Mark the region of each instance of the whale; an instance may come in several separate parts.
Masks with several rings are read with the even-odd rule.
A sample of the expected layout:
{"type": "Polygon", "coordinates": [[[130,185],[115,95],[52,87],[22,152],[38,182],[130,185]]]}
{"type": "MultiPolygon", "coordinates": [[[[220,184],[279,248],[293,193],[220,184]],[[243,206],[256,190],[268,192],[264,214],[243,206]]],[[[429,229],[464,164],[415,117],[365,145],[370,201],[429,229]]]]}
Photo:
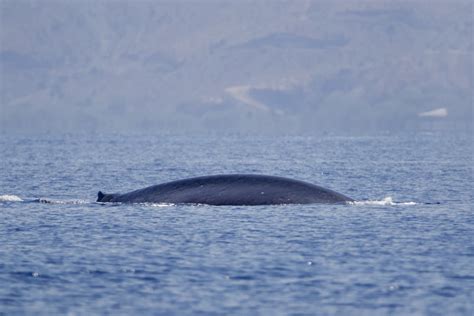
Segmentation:
{"type": "Polygon", "coordinates": [[[122,194],[118,193],[112,194],[106,194],[101,191],[98,192],[97,202],[136,203],[191,204],[220,205],[267,205],[324,203],[329,204],[341,204],[354,201],[353,199],[329,189],[307,182],[283,177],[252,174],[222,174],[189,178],[155,185],[122,194]]]}

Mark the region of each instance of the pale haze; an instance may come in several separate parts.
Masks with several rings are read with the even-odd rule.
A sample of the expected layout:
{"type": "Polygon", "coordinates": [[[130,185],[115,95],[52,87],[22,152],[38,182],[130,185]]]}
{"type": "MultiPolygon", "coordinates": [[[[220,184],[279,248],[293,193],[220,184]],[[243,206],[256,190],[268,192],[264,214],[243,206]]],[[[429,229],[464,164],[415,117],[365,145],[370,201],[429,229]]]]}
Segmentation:
{"type": "Polygon", "coordinates": [[[357,133],[433,128],[471,129],[473,120],[473,3],[469,1],[71,1],[20,1],[0,0],[0,133],[24,132],[155,131],[187,132],[216,131],[306,133],[332,132],[357,133]]]}

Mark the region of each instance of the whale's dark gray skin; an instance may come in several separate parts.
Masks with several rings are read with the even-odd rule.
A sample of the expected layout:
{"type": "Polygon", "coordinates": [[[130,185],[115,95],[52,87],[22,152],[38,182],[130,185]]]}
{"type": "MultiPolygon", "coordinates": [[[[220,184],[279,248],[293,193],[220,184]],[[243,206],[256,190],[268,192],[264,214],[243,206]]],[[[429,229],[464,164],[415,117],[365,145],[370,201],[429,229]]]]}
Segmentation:
{"type": "Polygon", "coordinates": [[[333,191],[316,185],[301,181],[280,177],[261,175],[229,174],[231,175],[217,175],[192,178],[160,184],[123,194],[105,194],[99,191],[97,202],[147,203],[166,203],[179,204],[184,203],[218,205],[266,205],[289,204],[332,203],[345,203],[353,200],[348,197],[333,191]]]}

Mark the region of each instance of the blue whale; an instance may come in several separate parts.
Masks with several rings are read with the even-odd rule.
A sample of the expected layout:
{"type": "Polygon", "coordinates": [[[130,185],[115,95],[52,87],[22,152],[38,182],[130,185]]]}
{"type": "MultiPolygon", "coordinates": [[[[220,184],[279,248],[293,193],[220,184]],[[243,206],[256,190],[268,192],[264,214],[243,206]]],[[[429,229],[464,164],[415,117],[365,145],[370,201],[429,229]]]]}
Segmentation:
{"type": "Polygon", "coordinates": [[[97,202],[147,203],[164,203],[179,204],[183,203],[217,205],[267,205],[290,204],[332,203],[344,203],[353,201],[353,199],[328,189],[309,183],[282,177],[246,174],[231,174],[227,175],[216,175],[191,178],[169,182],[148,187],[123,194],[105,194],[99,191],[97,202]]]}

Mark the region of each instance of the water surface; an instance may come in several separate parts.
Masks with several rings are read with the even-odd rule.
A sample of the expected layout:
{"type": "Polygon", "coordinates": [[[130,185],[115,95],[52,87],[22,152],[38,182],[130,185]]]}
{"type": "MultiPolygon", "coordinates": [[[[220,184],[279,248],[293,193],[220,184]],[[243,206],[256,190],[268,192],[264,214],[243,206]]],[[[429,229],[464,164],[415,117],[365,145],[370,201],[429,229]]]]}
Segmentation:
{"type": "Polygon", "coordinates": [[[0,201],[0,313],[11,314],[90,314],[118,313],[125,314],[274,314],[289,315],[322,314],[449,314],[472,315],[474,308],[474,222],[472,210],[472,136],[465,134],[420,133],[369,137],[305,136],[269,137],[247,135],[205,136],[159,135],[80,135],[2,136],[0,143],[1,158],[0,201]],[[111,205],[95,203],[97,191],[124,192],[169,180],[218,173],[260,173],[296,178],[325,186],[352,197],[359,202],[348,205],[216,206],[194,205],[111,205]]]}

